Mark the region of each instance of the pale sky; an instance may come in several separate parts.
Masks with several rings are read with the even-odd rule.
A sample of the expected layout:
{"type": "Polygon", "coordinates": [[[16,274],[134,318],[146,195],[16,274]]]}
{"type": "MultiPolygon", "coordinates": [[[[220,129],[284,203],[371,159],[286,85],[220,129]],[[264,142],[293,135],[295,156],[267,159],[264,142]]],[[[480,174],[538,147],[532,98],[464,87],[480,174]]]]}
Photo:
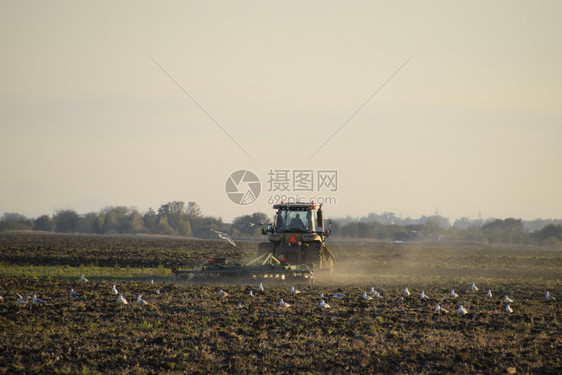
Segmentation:
{"type": "Polygon", "coordinates": [[[338,178],[337,191],[283,192],[289,196],[335,198],[326,208],[327,216],[359,216],[387,211],[414,217],[438,213],[451,219],[469,217],[562,218],[562,1],[354,1],[205,1],[151,2],[135,1],[0,2],[0,213],[17,212],[32,218],[68,207],[84,214],[110,205],[133,206],[143,211],[174,200],[198,202],[203,213],[228,220],[258,211],[272,213],[268,179],[268,171],[335,170],[338,178]],[[230,201],[224,189],[229,174],[240,169],[252,170],[261,180],[261,194],[254,203],[243,206],[230,201]],[[330,136],[334,136],[309,160],[330,136]]]}

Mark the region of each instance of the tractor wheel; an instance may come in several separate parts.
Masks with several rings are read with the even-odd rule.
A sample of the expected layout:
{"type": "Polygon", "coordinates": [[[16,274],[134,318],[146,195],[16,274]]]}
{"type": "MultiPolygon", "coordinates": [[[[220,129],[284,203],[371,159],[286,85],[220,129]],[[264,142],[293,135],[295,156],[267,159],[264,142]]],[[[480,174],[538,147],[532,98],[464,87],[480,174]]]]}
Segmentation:
{"type": "Polygon", "coordinates": [[[309,244],[307,251],[306,258],[306,262],[311,262],[317,265],[317,267],[324,271],[327,271],[331,276],[333,272],[334,263],[329,251],[326,249],[324,244],[320,242],[313,242],[309,244]]]}
{"type": "Polygon", "coordinates": [[[266,254],[273,254],[277,243],[273,242],[261,242],[263,243],[259,243],[257,255],[260,256],[266,254]]]}

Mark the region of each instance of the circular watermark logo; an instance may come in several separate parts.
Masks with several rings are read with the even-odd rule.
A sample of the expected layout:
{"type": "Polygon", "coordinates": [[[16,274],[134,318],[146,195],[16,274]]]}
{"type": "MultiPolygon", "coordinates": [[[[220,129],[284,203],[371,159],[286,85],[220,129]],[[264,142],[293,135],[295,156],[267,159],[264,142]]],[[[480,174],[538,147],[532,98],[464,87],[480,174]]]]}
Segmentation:
{"type": "Polygon", "coordinates": [[[260,194],[261,190],[261,184],[256,174],[248,170],[239,170],[232,173],[227,179],[225,188],[227,195],[232,202],[239,205],[248,205],[256,201],[260,194]]]}

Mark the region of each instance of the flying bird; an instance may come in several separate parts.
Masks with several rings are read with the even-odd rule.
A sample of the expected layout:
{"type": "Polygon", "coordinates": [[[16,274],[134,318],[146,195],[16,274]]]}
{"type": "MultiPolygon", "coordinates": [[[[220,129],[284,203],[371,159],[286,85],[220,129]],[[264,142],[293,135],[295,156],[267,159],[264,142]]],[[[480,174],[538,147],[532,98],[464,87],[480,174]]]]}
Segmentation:
{"type": "Polygon", "coordinates": [[[459,308],[458,306],[457,312],[463,315],[468,313],[468,311],[462,306],[464,305],[459,305],[459,308]]]}
{"type": "Polygon", "coordinates": [[[320,308],[329,309],[332,307],[324,301],[326,300],[321,299],[319,305],[320,308]]]}
{"type": "Polygon", "coordinates": [[[365,292],[363,292],[362,297],[365,300],[372,300],[372,297],[370,296],[365,292]]]}
{"type": "Polygon", "coordinates": [[[213,230],[220,238],[227,241],[231,244],[236,247],[238,247],[235,242],[231,239],[229,235],[225,233],[219,231],[213,230]]]}
{"type": "Polygon", "coordinates": [[[71,298],[79,298],[80,296],[80,294],[76,292],[75,292],[74,288],[72,288],[69,293],[71,298]]]}
{"type": "Polygon", "coordinates": [[[420,298],[421,300],[428,299],[430,298],[425,294],[423,290],[420,293],[420,298]]]}
{"type": "Polygon", "coordinates": [[[508,303],[508,304],[513,302],[514,301],[507,296],[509,295],[505,295],[504,298],[504,302],[507,303],[508,303]]]}
{"type": "Polygon", "coordinates": [[[474,282],[472,282],[471,287],[472,290],[477,291],[479,290],[477,286],[476,286],[474,282]]]}
{"type": "Polygon", "coordinates": [[[513,309],[511,308],[509,304],[508,303],[505,307],[505,311],[508,313],[513,313],[513,309]]]}
{"type": "Polygon", "coordinates": [[[492,293],[490,289],[489,289],[486,294],[486,297],[492,297],[492,293]]]}
{"type": "Polygon", "coordinates": [[[405,287],[403,291],[404,295],[406,296],[410,296],[410,293],[407,287],[405,287]]]}
{"type": "Polygon", "coordinates": [[[119,293],[117,289],[115,283],[112,288],[111,293],[115,295],[118,295],[119,293]]]}
{"type": "Polygon", "coordinates": [[[457,298],[458,296],[458,294],[453,290],[455,289],[451,289],[450,295],[452,296],[450,297],[457,298]]]}
{"type": "Polygon", "coordinates": [[[123,298],[123,294],[119,294],[119,296],[117,300],[117,304],[123,305],[128,304],[128,302],[124,296],[123,298]]]}
{"type": "Polygon", "coordinates": [[[221,289],[219,291],[219,296],[224,297],[228,296],[228,293],[224,291],[221,289]]]}
{"type": "Polygon", "coordinates": [[[550,295],[549,291],[546,291],[545,294],[545,298],[548,300],[556,300],[556,298],[550,295]]]}
{"type": "Polygon", "coordinates": [[[85,274],[81,274],[80,280],[83,282],[88,282],[89,280],[83,275],[85,274]]]}
{"type": "Polygon", "coordinates": [[[279,302],[279,306],[283,308],[287,308],[291,306],[291,305],[287,303],[281,298],[280,298],[279,302]]]}
{"type": "Polygon", "coordinates": [[[33,294],[32,299],[33,303],[41,304],[45,304],[46,302],[40,298],[35,294],[33,294]]]}
{"type": "Polygon", "coordinates": [[[143,296],[139,294],[137,297],[137,303],[139,303],[141,305],[148,305],[148,302],[143,299],[142,297],[143,296]]]}
{"type": "Polygon", "coordinates": [[[290,288],[292,294],[298,294],[301,292],[298,290],[293,286],[291,286],[291,290],[290,288]]]}

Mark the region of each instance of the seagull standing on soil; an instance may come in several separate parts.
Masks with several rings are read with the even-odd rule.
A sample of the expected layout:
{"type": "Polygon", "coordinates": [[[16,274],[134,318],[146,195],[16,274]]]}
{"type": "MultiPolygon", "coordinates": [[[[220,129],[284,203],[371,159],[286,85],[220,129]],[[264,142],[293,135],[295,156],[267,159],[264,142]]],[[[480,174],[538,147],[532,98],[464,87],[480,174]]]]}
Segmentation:
{"type": "Polygon", "coordinates": [[[224,291],[221,289],[219,291],[219,296],[224,297],[228,296],[228,293],[224,291]]]}
{"type": "Polygon", "coordinates": [[[507,296],[509,295],[505,295],[504,298],[504,302],[507,303],[508,303],[508,304],[513,302],[514,301],[507,296]]]}
{"type": "Polygon", "coordinates": [[[117,289],[115,283],[112,287],[111,293],[115,295],[118,295],[119,293],[117,289]]]}
{"type": "Polygon", "coordinates": [[[332,296],[335,298],[341,298],[346,297],[346,295],[342,293],[337,293],[332,296]]]}
{"type": "Polygon", "coordinates": [[[294,287],[295,286],[291,286],[291,293],[294,294],[298,294],[301,292],[294,287]]]}
{"type": "Polygon", "coordinates": [[[545,298],[548,300],[556,300],[556,298],[550,295],[549,291],[546,291],[545,294],[545,298]]]}
{"type": "Polygon", "coordinates": [[[260,281],[258,288],[258,289],[260,292],[264,292],[264,288],[262,283],[260,281]]]}
{"type": "Polygon", "coordinates": [[[457,312],[463,315],[468,313],[468,311],[462,306],[464,305],[459,305],[459,308],[458,306],[457,312]]]}
{"type": "Polygon", "coordinates": [[[287,308],[291,306],[291,305],[287,303],[281,298],[280,298],[279,302],[279,306],[283,308],[287,308]]]}
{"type": "Polygon", "coordinates": [[[251,289],[248,294],[250,297],[253,297],[253,292],[251,289]]]}
{"type": "Polygon", "coordinates": [[[119,296],[117,300],[117,303],[121,305],[129,304],[128,303],[128,302],[124,296],[123,298],[123,294],[119,294],[119,296]]]}
{"type": "Polygon", "coordinates": [[[429,297],[425,294],[423,290],[422,290],[420,294],[420,299],[423,300],[425,299],[429,299],[429,297]]]}
{"type": "Polygon", "coordinates": [[[486,297],[492,297],[492,293],[490,289],[489,289],[486,294],[486,297]]]}
{"type": "Polygon", "coordinates": [[[330,309],[331,307],[330,305],[326,303],[322,298],[319,304],[320,309],[321,308],[330,309]]]}
{"type": "Polygon", "coordinates": [[[375,287],[371,287],[370,292],[371,295],[373,295],[377,293],[375,289],[373,288],[375,287]]]}
{"type": "Polygon", "coordinates": [[[80,280],[83,282],[87,282],[90,281],[86,278],[85,278],[84,274],[81,274],[81,276],[80,280]]]}
{"type": "Polygon", "coordinates": [[[372,297],[366,294],[368,293],[364,292],[363,293],[362,298],[365,300],[372,300],[372,297]]]}
{"type": "Polygon", "coordinates": [[[161,293],[160,289],[157,289],[156,292],[156,294],[160,294],[161,293]]]}
{"type": "Polygon", "coordinates": [[[450,297],[457,298],[458,296],[458,294],[453,290],[455,289],[451,289],[450,295],[452,296],[450,297]]]}
{"type": "Polygon", "coordinates": [[[508,313],[513,313],[513,309],[511,308],[509,304],[508,303],[505,307],[505,311],[508,313]]]}
{"type": "Polygon", "coordinates": [[[33,303],[41,304],[45,304],[46,302],[40,298],[38,298],[36,294],[33,294],[32,299],[33,303]]]}
{"type": "Polygon", "coordinates": [[[407,287],[405,287],[403,291],[404,295],[406,296],[410,296],[410,293],[407,287]]]}
{"type": "Polygon", "coordinates": [[[142,300],[142,295],[139,294],[137,297],[137,303],[141,304],[142,305],[148,305],[148,302],[143,299],[142,300]]]}
{"type": "Polygon", "coordinates": [[[473,291],[477,291],[479,290],[475,284],[476,283],[472,282],[471,287],[471,288],[473,291]]]}
{"type": "Polygon", "coordinates": [[[27,303],[30,297],[29,294],[28,296],[27,294],[25,298],[20,295],[21,294],[16,293],[17,297],[16,301],[23,304],[27,303]]]}
{"type": "Polygon", "coordinates": [[[80,294],[76,292],[75,291],[73,287],[70,291],[70,297],[73,298],[79,298],[80,296],[80,294]]]}
{"type": "Polygon", "coordinates": [[[439,312],[443,312],[447,313],[449,311],[443,308],[438,304],[437,304],[434,310],[434,311],[439,312]]]}

